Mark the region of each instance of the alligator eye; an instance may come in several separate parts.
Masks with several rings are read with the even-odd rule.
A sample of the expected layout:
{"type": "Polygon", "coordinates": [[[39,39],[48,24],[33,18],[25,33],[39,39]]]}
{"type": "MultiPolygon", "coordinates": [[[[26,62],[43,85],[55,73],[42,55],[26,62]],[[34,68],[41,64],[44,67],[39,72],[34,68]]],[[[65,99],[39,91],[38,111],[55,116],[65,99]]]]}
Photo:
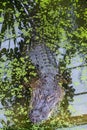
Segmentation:
{"type": "Polygon", "coordinates": [[[48,77],[46,76],[45,74],[44,78],[48,77]]]}
{"type": "Polygon", "coordinates": [[[39,66],[40,65],[36,64],[36,67],[39,68],[39,66]]]}

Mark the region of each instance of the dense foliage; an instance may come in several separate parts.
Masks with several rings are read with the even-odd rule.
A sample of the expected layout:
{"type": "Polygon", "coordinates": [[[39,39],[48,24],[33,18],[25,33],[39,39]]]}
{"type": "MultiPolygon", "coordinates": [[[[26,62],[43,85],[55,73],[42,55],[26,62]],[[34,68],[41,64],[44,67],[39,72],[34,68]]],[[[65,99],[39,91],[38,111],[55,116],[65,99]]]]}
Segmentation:
{"type": "MultiPolygon", "coordinates": [[[[0,3],[0,32],[1,30],[0,37],[0,42],[1,46],[0,55],[0,99],[3,105],[6,106],[6,115],[8,115],[8,124],[7,122],[6,126],[4,122],[5,127],[9,126],[10,119],[13,118],[12,120],[14,121],[16,125],[19,130],[36,129],[36,130],[40,128],[44,129],[44,128],[50,129],[50,127],[48,128],[48,124],[50,124],[51,128],[53,128],[57,126],[62,127],[62,125],[67,126],[70,122],[68,118],[64,115],[65,111],[61,110],[62,117],[61,121],[60,118],[56,121],[54,120],[50,123],[44,124],[40,126],[39,125],[35,125],[35,126],[30,123],[29,124],[29,120],[27,116],[28,106],[29,103],[31,90],[30,85],[31,80],[37,77],[36,69],[35,68],[31,63],[28,56],[30,47],[37,43],[37,42],[42,44],[44,43],[48,46],[49,46],[51,50],[57,54],[62,53],[57,49],[60,48],[64,48],[66,53],[65,53],[63,62],[62,60],[61,63],[61,70],[63,73],[65,69],[66,70],[65,66],[70,62],[70,58],[76,53],[76,51],[83,54],[86,62],[87,58],[86,52],[87,48],[87,1],[77,0],[23,0],[1,0],[0,3]],[[9,48],[7,49],[6,50],[5,46],[7,40],[9,43],[9,48]],[[14,49],[10,48],[11,44],[14,44],[14,49]],[[19,42],[18,40],[19,36],[22,40],[19,42]],[[59,121],[59,124],[56,122],[59,121]],[[13,40],[13,42],[10,41],[13,40]],[[66,121],[64,120],[67,119],[66,121]]],[[[70,114],[68,113],[67,117],[70,114]]]]}

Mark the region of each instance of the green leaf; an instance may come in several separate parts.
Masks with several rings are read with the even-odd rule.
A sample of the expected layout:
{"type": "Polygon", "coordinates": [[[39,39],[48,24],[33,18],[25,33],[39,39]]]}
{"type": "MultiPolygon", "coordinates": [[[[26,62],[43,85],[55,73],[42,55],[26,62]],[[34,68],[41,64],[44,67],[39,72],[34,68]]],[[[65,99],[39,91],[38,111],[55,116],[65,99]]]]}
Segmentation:
{"type": "Polygon", "coordinates": [[[5,20],[4,19],[3,17],[0,17],[0,21],[1,23],[5,20]]]}

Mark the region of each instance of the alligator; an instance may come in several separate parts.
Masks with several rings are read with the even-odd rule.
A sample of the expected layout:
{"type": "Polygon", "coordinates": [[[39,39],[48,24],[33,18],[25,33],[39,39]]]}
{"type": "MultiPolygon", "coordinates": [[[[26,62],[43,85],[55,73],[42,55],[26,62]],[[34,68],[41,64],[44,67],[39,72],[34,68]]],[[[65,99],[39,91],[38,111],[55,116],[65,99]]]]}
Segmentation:
{"type": "Polygon", "coordinates": [[[57,64],[54,56],[50,49],[44,44],[37,44],[37,45],[33,47],[30,51],[30,58],[33,64],[34,64],[38,71],[39,77],[39,79],[35,81],[35,82],[31,84],[32,88],[32,94],[30,103],[31,109],[29,113],[29,117],[31,121],[31,122],[35,123],[39,123],[43,121],[45,121],[51,117],[53,112],[55,108],[60,102],[63,98],[64,93],[62,88],[58,83],[57,76],[59,73],[58,66],[57,64]]]}

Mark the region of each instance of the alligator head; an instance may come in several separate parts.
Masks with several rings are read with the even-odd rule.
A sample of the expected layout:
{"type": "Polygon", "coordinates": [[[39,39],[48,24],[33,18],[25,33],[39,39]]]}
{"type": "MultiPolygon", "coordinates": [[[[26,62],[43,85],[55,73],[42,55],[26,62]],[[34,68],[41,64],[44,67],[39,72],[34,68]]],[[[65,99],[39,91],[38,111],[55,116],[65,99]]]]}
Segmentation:
{"type": "Polygon", "coordinates": [[[31,100],[31,104],[29,104],[33,107],[32,108],[29,114],[30,120],[34,123],[39,123],[39,122],[47,120],[50,116],[51,117],[53,111],[57,104],[58,105],[59,103],[62,99],[64,94],[61,87],[57,85],[59,84],[55,81],[54,81],[52,76],[47,76],[44,81],[41,79],[40,79],[35,83],[36,87],[34,86],[36,88],[33,88],[31,100]]]}

